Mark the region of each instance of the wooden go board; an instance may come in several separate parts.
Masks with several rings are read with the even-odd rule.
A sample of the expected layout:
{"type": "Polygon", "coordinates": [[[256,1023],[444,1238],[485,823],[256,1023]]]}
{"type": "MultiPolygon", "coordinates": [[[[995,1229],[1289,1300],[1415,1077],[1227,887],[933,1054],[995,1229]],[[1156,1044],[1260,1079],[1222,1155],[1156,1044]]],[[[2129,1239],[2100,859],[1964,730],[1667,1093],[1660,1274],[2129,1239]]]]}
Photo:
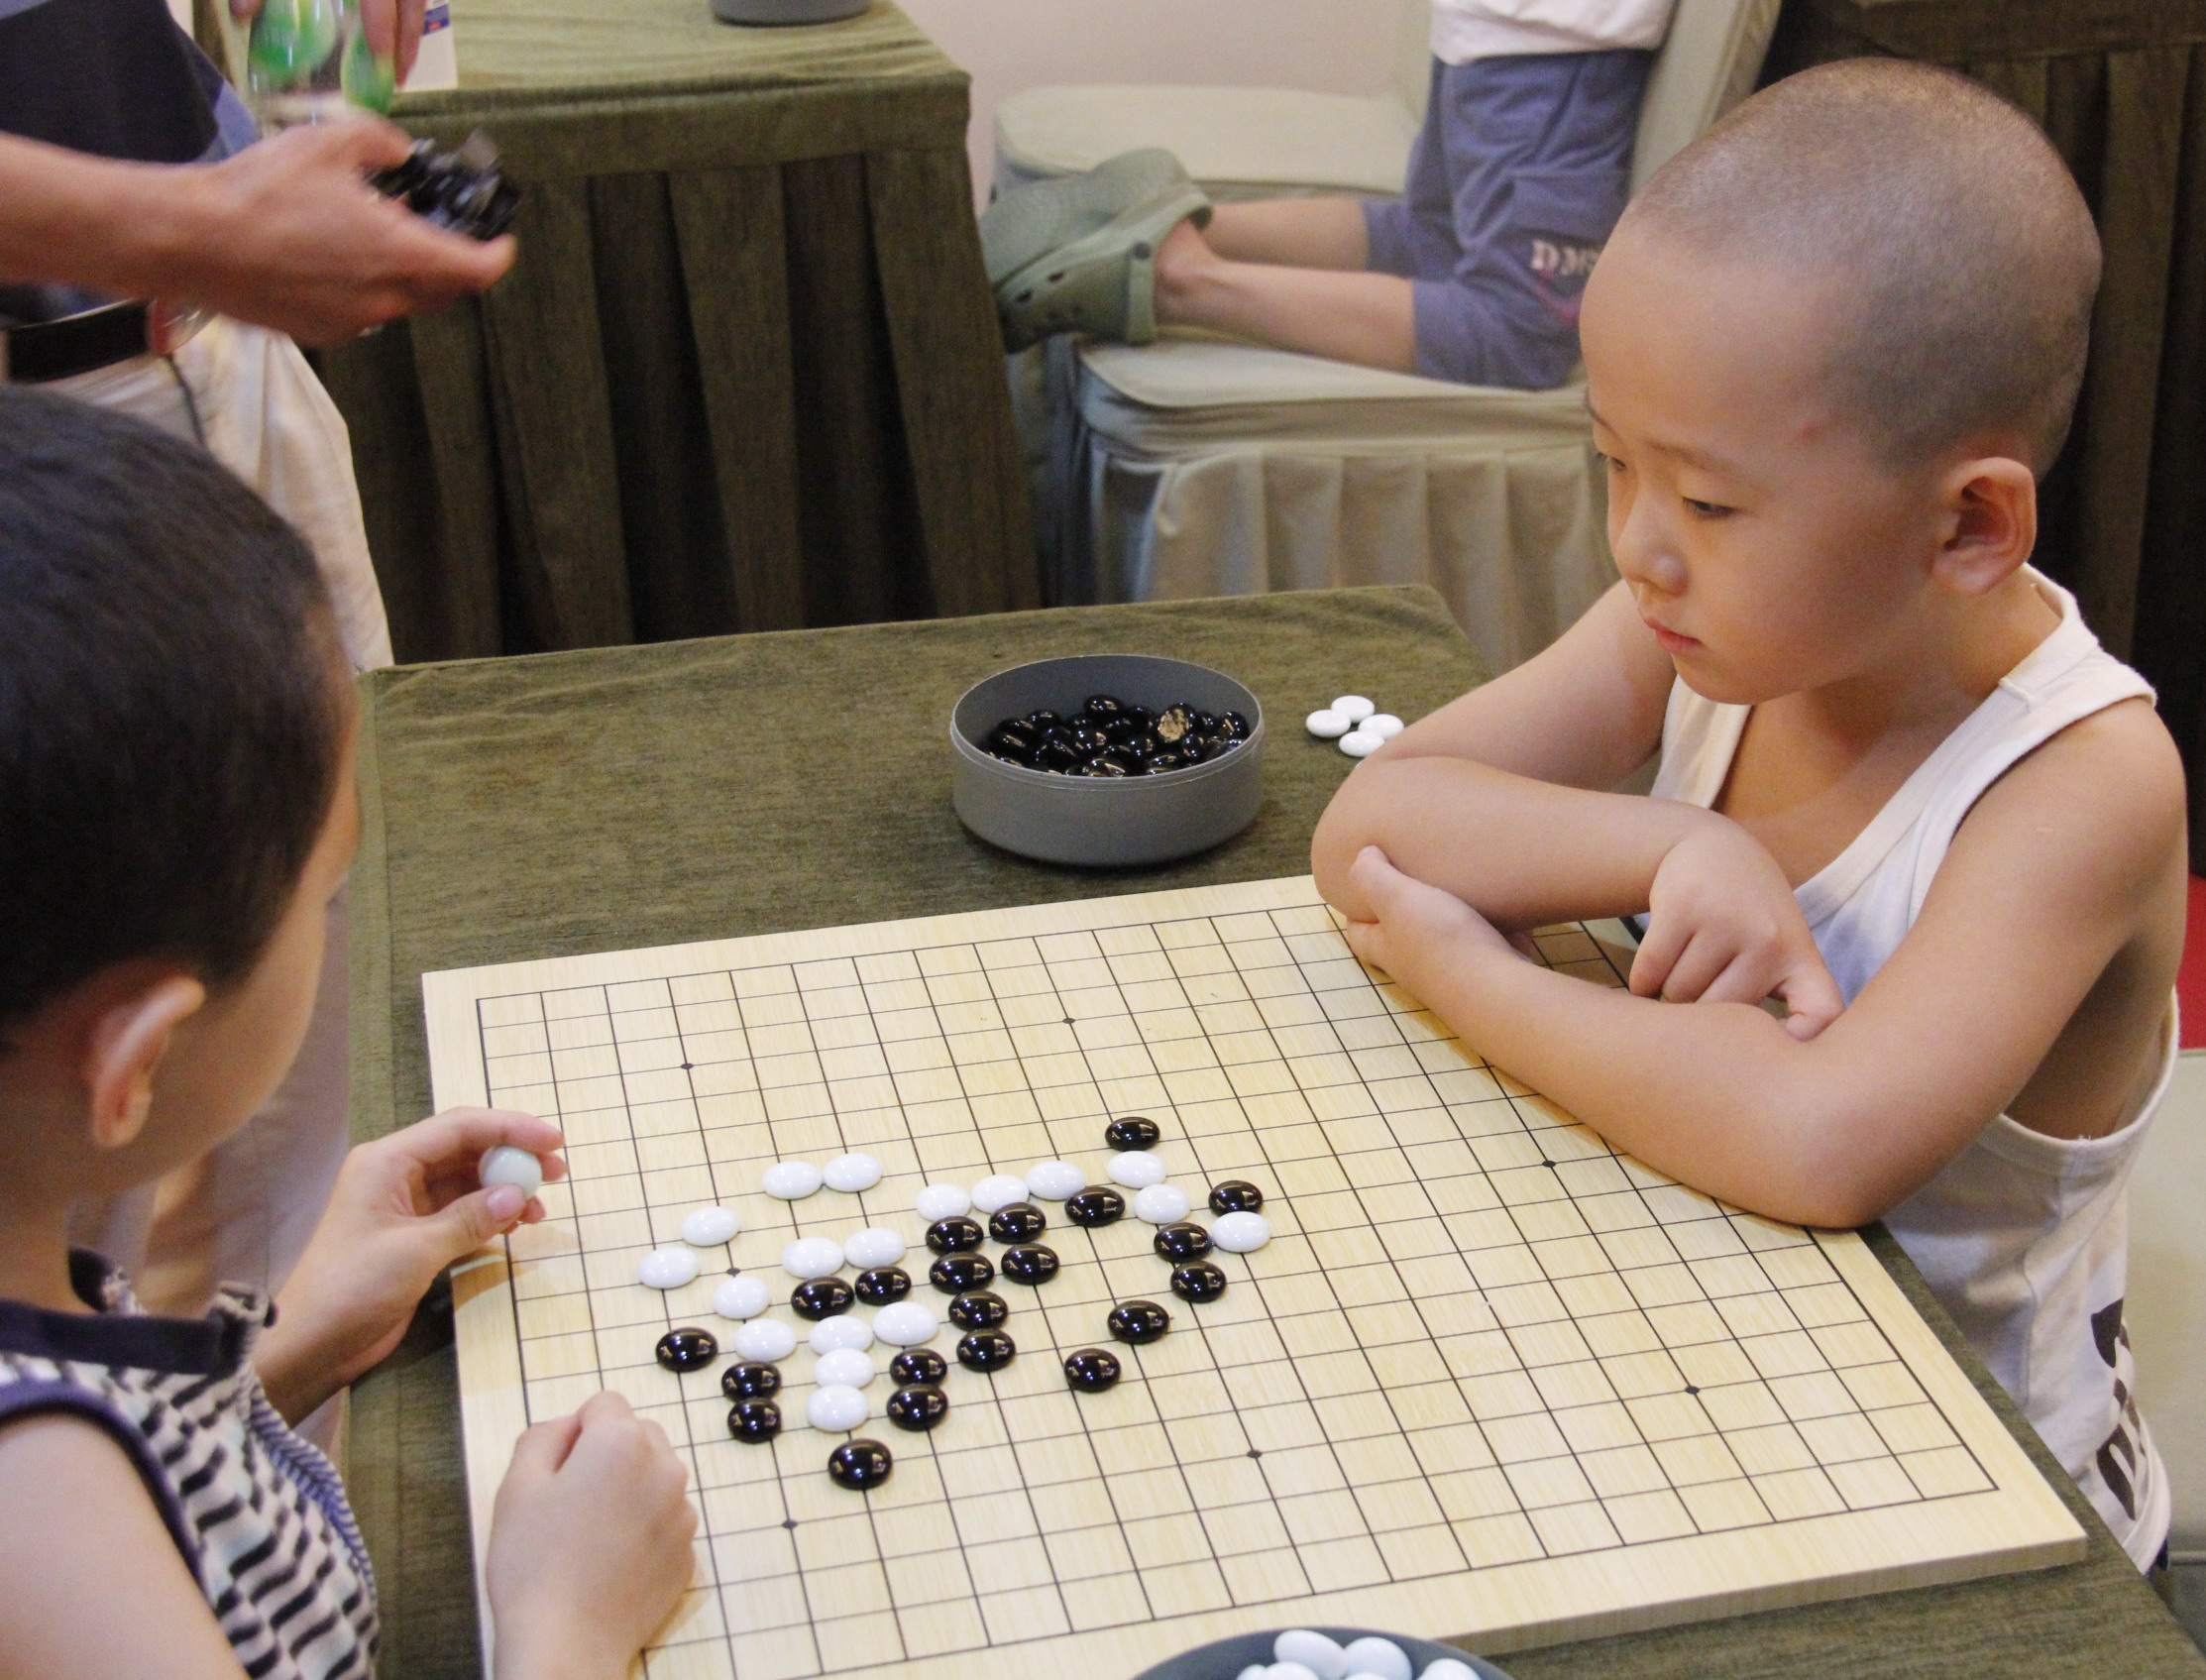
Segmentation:
{"type": "MultiPolygon", "coordinates": [[[[1113,1680],[1223,1634],[1304,1623],[1367,1625],[1499,1649],[2073,1560],[2083,1533],[1859,1239],[1748,1217],[1656,1175],[1472,1055],[1408,994],[1358,964],[1307,877],[487,967],[424,977],[437,1102],[526,1108],[564,1128],[572,1176],[543,1192],[550,1215],[456,1274],[462,1405],[477,1548],[516,1434],[610,1386],[663,1423],[690,1466],[703,1518],[696,1588],[645,1662],[649,1675],[753,1680],[1023,1673],[1113,1680]],[[1172,1178],[1195,1197],[1229,1176],[1262,1185],[1276,1237],[1258,1253],[1213,1256],[1232,1280],[1223,1299],[1194,1308],[1172,1298],[1144,1223],[1075,1229],[1048,1203],[1061,1273],[1037,1292],[1004,1283],[1019,1359],[991,1376],[950,1367],[948,1419],[927,1435],[889,1426],[879,1378],[865,1433],[896,1454],[888,1484],[860,1495],[828,1481],[830,1437],[804,1426],[810,1352],[785,1361],[784,1433],[769,1446],[731,1442],[715,1369],[678,1378],[653,1363],[654,1341],[675,1323],[734,1331],[707,1303],[729,1261],[788,1294],[777,1261],[787,1241],[887,1224],[911,1241],[918,1295],[929,1297],[915,1191],[1061,1156],[1103,1180],[1105,1121],[1132,1112],[1158,1120],[1172,1178]],[[640,1287],[635,1264],[696,1206],[720,1202],[744,1218],[728,1256],[671,1294],[640,1287]],[[876,1188],[783,1203],[759,1191],[765,1166],[866,1151],[887,1168],[876,1188]],[[1164,1301],[1173,1329],[1139,1349],[1110,1342],[1104,1313],[1129,1296],[1164,1301]],[[1097,1344],[1120,1354],[1127,1378],[1104,1395],[1069,1393],[1062,1355],[1097,1344]]],[[[1550,964],[1616,985],[1613,951],[1576,927],[1540,937],[1550,964]]]]}

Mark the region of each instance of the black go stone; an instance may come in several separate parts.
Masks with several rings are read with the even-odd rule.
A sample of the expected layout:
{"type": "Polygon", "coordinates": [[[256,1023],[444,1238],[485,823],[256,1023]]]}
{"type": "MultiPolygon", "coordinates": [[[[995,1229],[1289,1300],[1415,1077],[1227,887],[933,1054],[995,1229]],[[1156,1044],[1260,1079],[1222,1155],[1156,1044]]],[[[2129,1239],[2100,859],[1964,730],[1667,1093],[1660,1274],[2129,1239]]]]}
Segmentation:
{"type": "Polygon", "coordinates": [[[897,1354],[889,1364],[889,1376],[900,1385],[938,1385],[947,1376],[948,1364],[940,1354],[931,1349],[913,1348],[897,1354]]]}
{"type": "Polygon", "coordinates": [[[885,1267],[863,1271],[855,1280],[854,1292],[860,1301],[875,1306],[893,1303],[908,1296],[913,1287],[909,1274],[897,1267],[885,1267]]]}
{"type": "Polygon", "coordinates": [[[782,1429],[781,1409],[773,1400],[761,1398],[739,1400],[730,1409],[727,1416],[728,1433],[735,1441],[756,1444],[771,1441],[782,1429]]]}
{"type": "Polygon", "coordinates": [[[723,1395],[730,1400],[763,1399],[775,1395],[782,1388],[782,1378],[777,1366],[766,1363],[743,1362],[732,1365],[722,1374],[721,1385],[723,1395]]]}
{"type": "Polygon", "coordinates": [[[937,1255],[947,1255],[975,1250],[981,1246],[985,1235],[979,1224],[970,1218],[960,1215],[938,1220],[929,1227],[925,1238],[928,1248],[937,1255]]]}
{"type": "Polygon", "coordinates": [[[1236,740],[1247,740],[1252,732],[1252,727],[1244,716],[1237,712],[1229,711],[1221,716],[1220,722],[1226,731],[1236,740]]]}
{"type": "Polygon", "coordinates": [[[929,1277],[935,1288],[942,1292],[955,1295],[985,1288],[995,1278],[995,1267],[984,1255],[969,1253],[952,1253],[936,1260],[930,1268],[929,1277]]]}
{"type": "Polygon", "coordinates": [[[868,1439],[853,1439],[835,1447],[828,1456],[827,1473],[836,1485],[852,1491],[864,1491],[880,1486],[888,1480],[893,1468],[893,1457],[882,1443],[868,1439]]]}
{"type": "Polygon", "coordinates": [[[1256,1185],[1244,1180],[1228,1180],[1213,1186],[1209,1193],[1208,1203],[1214,1213],[1221,1214],[1238,1211],[1260,1212],[1265,1203],[1264,1192],[1256,1185]]]}
{"type": "Polygon", "coordinates": [[[687,1326],[671,1329],[658,1340],[655,1350],[656,1361],[670,1372],[685,1374],[706,1368],[717,1357],[718,1345],[712,1333],[701,1327],[687,1326]]]}
{"type": "Polygon", "coordinates": [[[1145,1117],[1129,1116],[1114,1120],[1106,1127],[1105,1140],[1108,1146],[1116,1150],[1127,1151],[1152,1149],[1160,1139],[1160,1129],[1155,1121],[1145,1117]]]}
{"type": "Polygon", "coordinates": [[[1191,708],[1183,703],[1166,708],[1156,715],[1152,725],[1152,730],[1158,741],[1168,746],[1176,746],[1195,727],[1195,714],[1191,708]]]}
{"type": "Polygon", "coordinates": [[[996,1330],[979,1330],[964,1335],[956,1345],[955,1354],[959,1363],[968,1369],[980,1372],[992,1372],[1008,1366],[1016,1355],[1016,1345],[1008,1335],[996,1330]]]}
{"type": "Polygon", "coordinates": [[[891,1395],[885,1405],[885,1412],[889,1420],[898,1427],[912,1431],[930,1431],[944,1418],[948,1409],[948,1401],[940,1389],[931,1384],[914,1383],[900,1388],[891,1395]]]}
{"type": "Polygon", "coordinates": [[[1212,1251],[1213,1243],[1209,1232],[1201,1225],[1191,1222],[1177,1222],[1158,1227],[1153,1238],[1153,1247],[1158,1256],[1169,1261],[1180,1262],[1201,1259],[1212,1251]]]}
{"type": "Polygon", "coordinates": [[[1108,1351],[1097,1348],[1076,1350],[1063,1361],[1068,1387],[1080,1393],[1098,1393],[1113,1387],[1121,1377],[1121,1364],[1117,1357],[1108,1351]]]}
{"type": "Polygon", "coordinates": [[[1192,1260],[1175,1266],[1170,1276],[1170,1287],[1176,1296],[1191,1303],[1203,1303],[1218,1299],[1226,1290],[1228,1282],[1225,1274],[1216,1265],[1204,1260],[1192,1260]]]}
{"type": "Polygon", "coordinates": [[[1059,1258],[1052,1249],[1040,1245],[1025,1245],[1007,1249],[1000,1258],[1000,1269],[1005,1279],[1032,1287],[1038,1287],[1053,1278],[1059,1270],[1059,1258]]]}
{"type": "Polygon", "coordinates": [[[1066,1200],[1064,1206],[1066,1216],[1074,1226],[1091,1228],[1109,1225],[1122,1218],[1126,1210],[1125,1198],[1116,1190],[1102,1185],[1080,1190],[1066,1200]]]}
{"type": "Polygon", "coordinates": [[[1169,1314],[1155,1302],[1143,1298],[1120,1303],[1108,1314],[1107,1327],[1114,1338],[1126,1343],[1138,1345],[1154,1342],[1165,1334],[1169,1327],[1169,1314]]]}
{"type": "Polygon", "coordinates": [[[1088,698],[1081,709],[1086,717],[1099,722],[1113,720],[1124,716],[1128,709],[1124,701],[1115,696],[1099,694],[1088,698]]]}
{"type": "Polygon", "coordinates": [[[792,1291],[791,1308],[802,1318],[817,1321],[847,1312],[854,1302],[855,1294],[850,1285],[835,1276],[803,1282],[792,1291]]]}
{"type": "Polygon", "coordinates": [[[1009,1306],[1001,1296],[989,1291],[980,1291],[958,1296],[949,1303],[946,1312],[952,1322],[966,1330],[994,1329],[1009,1317],[1009,1306]]]}
{"type": "Polygon", "coordinates": [[[990,1218],[988,1228],[990,1235],[1000,1242],[1009,1244],[1031,1242],[1046,1232],[1048,1221],[1042,1210],[1028,1203],[1015,1202],[998,1209],[990,1218]]]}

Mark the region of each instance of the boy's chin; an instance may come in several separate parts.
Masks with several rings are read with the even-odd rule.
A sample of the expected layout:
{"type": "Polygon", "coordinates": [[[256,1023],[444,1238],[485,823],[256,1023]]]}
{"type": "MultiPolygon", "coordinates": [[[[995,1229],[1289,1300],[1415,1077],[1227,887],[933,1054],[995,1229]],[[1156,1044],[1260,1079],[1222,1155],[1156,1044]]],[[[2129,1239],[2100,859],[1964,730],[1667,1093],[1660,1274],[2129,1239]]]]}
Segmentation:
{"type": "Polygon", "coordinates": [[[1672,655],[1673,668],[1678,678],[1695,694],[1712,703],[1728,705],[1757,705],[1796,691],[1798,684],[1777,683],[1726,668],[1703,647],[1688,653],[1672,655]]]}

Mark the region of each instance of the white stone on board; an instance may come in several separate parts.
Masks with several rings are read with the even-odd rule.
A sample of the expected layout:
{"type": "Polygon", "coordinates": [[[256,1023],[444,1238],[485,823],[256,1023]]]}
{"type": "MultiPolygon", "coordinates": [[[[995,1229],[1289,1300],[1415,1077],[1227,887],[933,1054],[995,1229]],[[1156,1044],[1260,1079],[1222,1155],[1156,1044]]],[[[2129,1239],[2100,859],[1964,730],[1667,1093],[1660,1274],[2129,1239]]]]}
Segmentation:
{"type": "Polygon", "coordinates": [[[962,1185],[943,1182],[929,1184],[921,1190],[915,1200],[915,1210],[923,1220],[932,1223],[939,1219],[965,1214],[972,1205],[970,1192],[962,1185]]]}
{"type": "Polygon", "coordinates": [[[1350,756],[1359,759],[1368,756],[1384,744],[1385,737],[1359,728],[1341,737],[1337,743],[1341,751],[1350,756]]]}
{"type": "Polygon", "coordinates": [[[1213,1221],[1209,1231],[1216,1248],[1235,1253],[1249,1253],[1262,1248],[1271,1239],[1272,1231],[1269,1221],[1261,1213],[1252,1211],[1236,1211],[1221,1215],[1213,1221]]]}
{"type": "Polygon", "coordinates": [[[861,1270],[894,1265],[904,1257],[908,1246],[904,1238],[893,1230],[881,1227],[872,1227],[852,1233],[842,1244],[845,1261],[853,1267],[861,1270]]]}
{"type": "Polygon", "coordinates": [[[671,1289],[688,1284],[698,1276],[701,1267],[696,1251],[686,1246],[672,1246],[652,1251],[639,1262],[637,1272],[638,1282],[648,1287],[661,1289],[671,1289]]]}
{"type": "Polygon", "coordinates": [[[765,1169],[760,1185],[766,1193],[780,1199],[793,1201],[811,1195],[821,1187],[824,1176],[818,1167],[806,1162],[786,1161],[765,1169]]]}
{"type": "Polygon", "coordinates": [[[765,1318],[755,1318],[738,1328],[730,1339],[730,1346],[739,1359],[772,1363],[786,1358],[796,1349],[797,1337],[794,1328],[784,1320],[765,1318]]]}
{"type": "Polygon", "coordinates": [[[821,1355],[815,1362],[813,1374],[815,1383],[823,1387],[836,1386],[863,1389],[875,1379],[877,1371],[872,1357],[865,1351],[853,1347],[832,1350],[821,1355]]]}
{"type": "Polygon", "coordinates": [[[908,1300],[883,1306],[875,1313],[872,1323],[873,1332],[883,1342],[898,1346],[916,1346],[929,1340],[938,1332],[938,1320],[932,1308],[923,1302],[908,1300]]]}
{"type": "Polygon", "coordinates": [[[1131,1208],[1136,1217],[1149,1223],[1161,1225],[1185,1219],[1192,1206],[1189,1195],[1177,1186],[1166,1183],[1156,1183],[1139,1190],[1132,1200],[1131,1208]]]}
{"type": "Polygon", "coordinates": [[[845,1313],[831,1316],[813,1324],[808,1337],[808,1344],[816,1354],[826,1354],[842,1350],[859,1350],[871,1346],[876,1333],[868,1321],[851,1314],[845,1313]]]}
{"type": "Polygon", "coordinates": [[[1330,710],[1347,718],[1352,725],[1358,725],[1375,715],[1378,709],[1373,701],[1361,695],[1346,695],[1335,698],[1330,704],[1330,710]]]}
{"type": "Polygon", "coordinates": [[[1025,1175],[1025,1182],[1032,1195],[1050,1200],[1063,1200],[1086,1186],[1085,1172],[1073,1163],[1056,1160],[1037,1163],[1025,1175]]]}
{"type": "Polygon", "coordinates": [[[802,1238],[788,1244],[782,1253],[781,1264],[784,1271],[801,1280],[812,1280],[829,1276],[842,1268],[844,1257],[841,1245],[827,1238],[802,1238]]]}
{"type": "Polygon", "coordinates": [[[870,1410],[869,1402],[861,1389],[844,1385],[829,1385],[817,1388],[807,1401],[806,1414],[811,1427],[827,1432],[850,1431],[867,1420],[870,1410]]]}
{"type": "Polygon", "coordinates": [[[727,1278],[716,1286],[712,1300],[713,1310],[721,1317],[738,1321],[753,1318],[765,1310],[770,1303],[770,1292],[763,1279],[746,1275],[727,1278]]]}
{"type": "Polygon", "coordinates": [[[1107,1165],[1107,1175],[1113,1181],[1130,1188],[1141,1189],[1160,1182],[1167,1176],[1167,1170],[1160,1157],[1147,1151],[1129,1151],[1113,1156],[1107,1165]]]}
{"type": "Polygon", "coordinates": [[[1406,726],[1400,718],[1389,714],[1376,714],[1357,727],[1360,732],[1378,734],[1384,740],[1402,732],[1406,726]]]}
{"type": "Polygon", "coordinates": [[[971,1206],[984,1213],[992,1213],[1007,1205],[1027,1199],[1029,1187],[1023,1179],[1007,1175],[996,1175],[985,1178],[972,1189],[971,1206]]]}
{"type": "Polygon", "coordinates": [[[870,1188],[879,1182],[882,1176],[882,1165],[872,1156],[862,1153],[849,1153],[830,1161],[823,1171],[823,1178],[827,1187],[842,1192],[853,1193],[870,1188]]]}
{"type": "Polygon", "coordinates": [[[479,1183],[485,1188],[502,1184],[510,1184],[520,1189],[525,1196],[534,1196],[543,1184],[543,1170],[539,1158],[529,1151],[510,1145],[497,1145],[485,1152],[479,1163],[479,1183]]]}
{"type": "Polygon", "coordinates": [[[1346,1654],[1341,1644],[1321,1632],[1304,1628],[1283,1630],[1274,1640],[1273,1657],[1275,1661],[1300,1663],[1322,1680],[1341,1680],[1346,1673],[1346,1654]]]}
{"type": "Polygon", "coordinates": [[[699,1247],[712,1247],[726,1244],[740,1230],[740,1219],[730,1208],[716,1205],[697,1208],[684,1217],[680,1227],[680,1235],[683,1242],[699,1247]]]}
{"type": "Polygon", "coordinates": [[[1353,722],[1340,713],[1329,709],[1320,709],[1309,714],[1305,721],[1305,728],[1309,733],[1320,738],[1336,738],[1345,733],[1353,727],[1353,722]]]}
{"type": "Polygon", "coordinates": [[[1412,1680],[1413,1667],[1405,1651],[1392,1641],[1376,1635],[1368,1635],[1349,1642],[1344,1651],[1348,1673],[1352,1675],[1365,1674],[1376,1676],[1378,1680],[1412,1680]]]}

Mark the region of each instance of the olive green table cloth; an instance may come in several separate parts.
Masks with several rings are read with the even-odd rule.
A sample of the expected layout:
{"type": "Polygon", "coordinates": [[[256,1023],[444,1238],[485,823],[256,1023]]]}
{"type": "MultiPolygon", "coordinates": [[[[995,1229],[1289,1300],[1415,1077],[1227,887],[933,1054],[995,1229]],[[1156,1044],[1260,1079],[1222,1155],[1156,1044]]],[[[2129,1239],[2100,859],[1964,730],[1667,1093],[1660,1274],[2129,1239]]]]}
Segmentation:
{"type": "MultiPolygon", "coordinates": [[[[1284,875],[1306,869],[1309,832],[1352,761],[1301,731],[1300,717],[1342,691],[1363,691],[1415,718],[1483,679],[1475,654],[1437,595],[1422,587],[1329,591],[823,629],[384,670],[364,679],[363,844],[352,887],[356,1128],[371,1136],[423,1115],[431,1101],[418,977],[422,971],[506,960],[1284,875]],[[1263,808],[1250,830],[1204,855],[1154,869],[1102,871],[1036,865],[972,840],[952,816],[946,717],[961,691],[992,671],[1037,657],[1130,650],[1191,659],[1231,673],[1254,690],[1271,721],[1263,808]]],[[[1506,1662],[1520,1680],[1554,1677],[2206,1677],[2206,1665],[1953,1332],[1896,1247],[1877,1233],[1878,1252],[2056,1484],[2092,1536],[2087,1561],[2050,1571],[1520,1653],[1506,1662]]],[[[355,1390],[348,1476],[383,1588],[385,1675],[413,1680],[480,1673],[471,1552],[448,1313],[432,1304],[401,1351],[355,1390]]]]}
{"type": "Polygon", "coordinates": [[[2104,279],[2093,323],[2093,348],[2072,436],[2041,490],[2040,564],[2075,592],[2095,632],[2156,685],[2161,713],[2183,747],[2190,778],[2192,867],[2206,870],[2206,4],[2199,0],[1786,0],[1764,72],[1765,81],[1831,58],[1879,54],[1938,62],[1976,78],[2026,109],[2049,134],[2089,200],[2105,247],[2104,279]]]}
{"type": "Polygon", "coordinates": [[[1000,610],[1036,604],[1035,568],[997,327],[975,232],[966,153],[967,78],[889,3],[836,25],[764,30],[717,24],[704,0],[457,0],[459,90],[400,96],[394,117],[448,147],[481,128],[524,192],[516,267],[487,297],[400,323],[320,358],[324,376],[350,426],[371,540],[400,659],[456,657],[1000,610]]]}

